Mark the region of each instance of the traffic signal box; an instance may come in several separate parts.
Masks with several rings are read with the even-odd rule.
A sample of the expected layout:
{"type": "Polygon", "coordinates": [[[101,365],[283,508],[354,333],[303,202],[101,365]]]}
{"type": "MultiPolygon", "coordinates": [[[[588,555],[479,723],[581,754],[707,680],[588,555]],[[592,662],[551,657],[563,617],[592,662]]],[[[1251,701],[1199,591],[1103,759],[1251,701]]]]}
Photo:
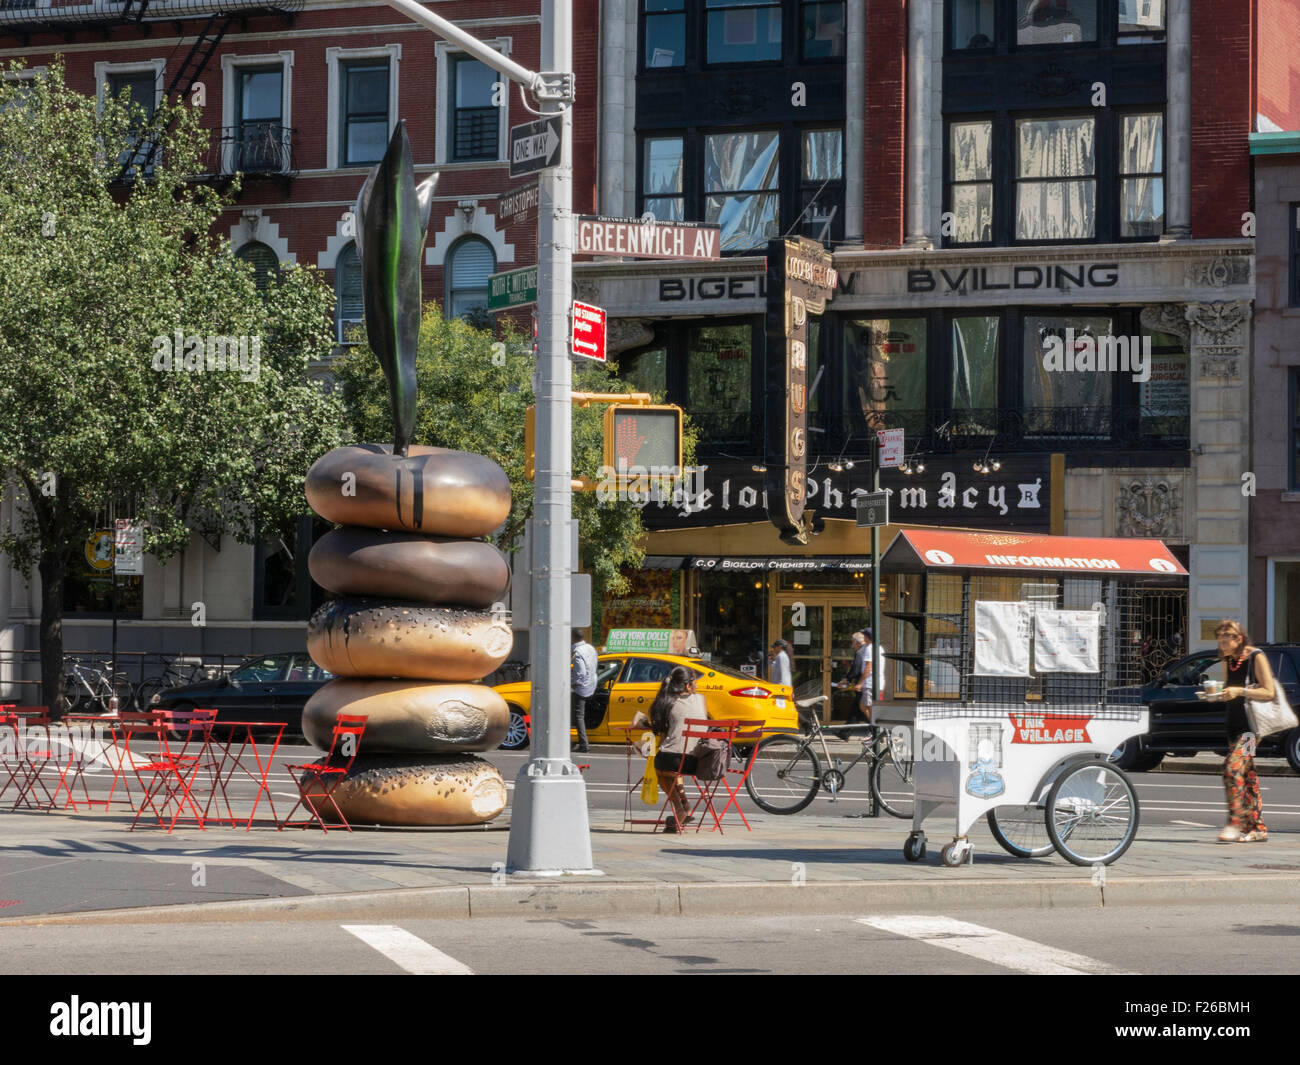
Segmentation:
{"type": "MultiPolygon", "coordinates": [[[[605,475],[623,483],[637,476],[672,480],[681,475],[682,457],[682,409],[674,405],[617,402],[631,397],[620,395],[601,396],[575,393],[574,401],[583,405],[592,402],[608,403],[604,416],[603,466],[607,468],[605,475]]],[[[535,407],[528,406],[525,426],[526,476],[531,481],[535,475],[535,407]]],[[[583,478],[572,482],[576,490],[593,491],[597,489],[597,480],[583,478]]]]}

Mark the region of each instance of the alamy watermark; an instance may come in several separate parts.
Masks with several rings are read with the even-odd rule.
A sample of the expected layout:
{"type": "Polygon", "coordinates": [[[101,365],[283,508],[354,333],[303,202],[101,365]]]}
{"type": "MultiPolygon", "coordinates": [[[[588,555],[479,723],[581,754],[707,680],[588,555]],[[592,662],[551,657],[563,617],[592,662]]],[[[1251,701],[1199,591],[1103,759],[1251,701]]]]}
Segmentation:
{"type": "Polygon", "coordinates": [[[1144,383],[1150,380],[1151,338],[1148,334],[1140,337],[1104,335],[1096,338],[1087,332],[1077,337],[1072,327],[1066,327],[1061,335],[1054,333],[1043,338],[1042,366],[1047,372],[1130,372],[1134,382],[1144,383]]]}
{"type": "Polygon", "coordinates": [[[214,336],[186,335],[178,328],[172,336],[157,336],[152,340],[153,356],[152,369],[161,372],[224,372],[239,373],[243,382],[255,381],[260,374],[261,336],[214,336]]]}

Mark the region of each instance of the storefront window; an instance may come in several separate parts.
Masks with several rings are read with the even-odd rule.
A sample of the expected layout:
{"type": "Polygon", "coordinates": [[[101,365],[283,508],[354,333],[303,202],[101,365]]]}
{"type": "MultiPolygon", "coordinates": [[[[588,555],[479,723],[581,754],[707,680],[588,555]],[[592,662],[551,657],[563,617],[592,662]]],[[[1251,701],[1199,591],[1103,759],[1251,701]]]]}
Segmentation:
{"type": "Polygon", "coordinates": [[[958,317],[952,320],[952,375],[951,404],[954,412],[982,412],[971,421],[988,420],[988,416],[998,405],[998,353],[1000,320],[997,316],[958,317]]]}
{"type": "Polygon", "coordinates": [[[748,321],[741,324],[698,327],[689,330],[687,348],[687,407],[694,422],[699,425],[704,441],[747,441],[752,437],[753,423],[751,405],[752,371],[752,327],[748,321]]]}
{"type": "Polygon", "coordinates": [[[619,377],[632,386],[633,391],[650,393],[657,400],[667,392],[667,345],[662,343],[652,348],[622,356],[620,362],[619,377]]]}
{"type": "Polygon", "coordinates": [[[1143,329],[1143,337],[1151,336],[1151,358],[1148,381],[1139,384],[1141,428],[1143,435],[1164,437],[1185,438],[1188,434],[1190,406],[1189,377],[1189,358],[1181,339],[1175,336],[1143,329]]]}
{"type": "Polygon", "coordinates": [[[1097,14],[1098,0],[1017,0],[1017,45],[1073,44],[1096,40],[1098,24],[1097,14]]]}
{"type": "Polygon", "coordinates": [[[116,612],[119,617],[142,618],[142,577],[123,575],[117,577],[115,594],[113,576],[114,539],[111,531],[106,528],[93,531],[87,535],[82,552],[71,560],[65,573],[63,606],[66,613],[84,613],[109,614],[114,611],[114,595],[116,599],[116,612]]]}
{"type": "Polygon", "coordinates": [[[1096,370],[1097,339],[1113,334],[1113,321],[1110,317],[1042,316],[1027,315],[1024,319],[1023,347],[1025,430],[1031,434],[1073,436],[1110,436],[1112,423],[1111,401],[1113,373],[1096,370]],[[1077,357],[1085,357],[1092,350],[1092,369],[1070,368],[1077,357]],[[1045,357],[1058,352],[1062,354],[1064,368],[1058,369],[1055,357],[1045,366],[1045,357]]]}
{"type": "Polygon", "coordinates": [[[697,577],[695,629],[701,651],[709,654],[712,661],[738,668],[743,665],[756,664],[762,667],[766,633],[767,576],[763,573],[710,573],[700,572],[697,577]]]}
{"type": "Polygon", "coordinates": [[[1017,177],[1016,188],[1016,240],[1073,240],[1090,239],[1096,235],[1096,185],[1095,120],[1091,117],[1072,118],[1024,119],[1016,122],[1017,177]]]}
{"type": "Polygon", "coordinates": [[[927,323],[922,317],[845,321],[843,390],[848,408],[861,411],[868,429],[902,427],[913,432],[919,431],[926,415],[927,323]]]}

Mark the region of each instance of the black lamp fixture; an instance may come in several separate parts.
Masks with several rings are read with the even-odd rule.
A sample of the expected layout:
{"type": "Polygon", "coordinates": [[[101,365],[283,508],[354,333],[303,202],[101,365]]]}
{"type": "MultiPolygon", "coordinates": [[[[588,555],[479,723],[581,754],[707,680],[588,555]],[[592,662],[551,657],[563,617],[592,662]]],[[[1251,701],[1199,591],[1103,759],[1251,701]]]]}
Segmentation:
{"type": "Polygon", "coordinates": [[[990,453],[994,437],[990,435],[990,439],[984,456],[982,460],[976,462],[973,467],[975,472],[986,475],[1001,469],[1001,462],[995,458],[990,463],[990,453]]]}

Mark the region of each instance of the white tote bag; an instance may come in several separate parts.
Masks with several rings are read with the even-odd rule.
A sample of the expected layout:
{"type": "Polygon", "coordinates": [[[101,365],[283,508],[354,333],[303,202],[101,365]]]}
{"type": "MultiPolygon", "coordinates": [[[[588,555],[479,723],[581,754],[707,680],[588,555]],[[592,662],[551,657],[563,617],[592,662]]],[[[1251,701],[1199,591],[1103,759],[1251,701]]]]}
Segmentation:
{"type": "Polygon", "coordinates": [[[1281,681],[1275,675],[1274,680],[1275,698],[1267,702],[1246,699],[1245,704],[1248,719],[1254,734],[1261,739],[1270,735],[1297,727],[1300,723],[1285,694],[1281,681]]]}

